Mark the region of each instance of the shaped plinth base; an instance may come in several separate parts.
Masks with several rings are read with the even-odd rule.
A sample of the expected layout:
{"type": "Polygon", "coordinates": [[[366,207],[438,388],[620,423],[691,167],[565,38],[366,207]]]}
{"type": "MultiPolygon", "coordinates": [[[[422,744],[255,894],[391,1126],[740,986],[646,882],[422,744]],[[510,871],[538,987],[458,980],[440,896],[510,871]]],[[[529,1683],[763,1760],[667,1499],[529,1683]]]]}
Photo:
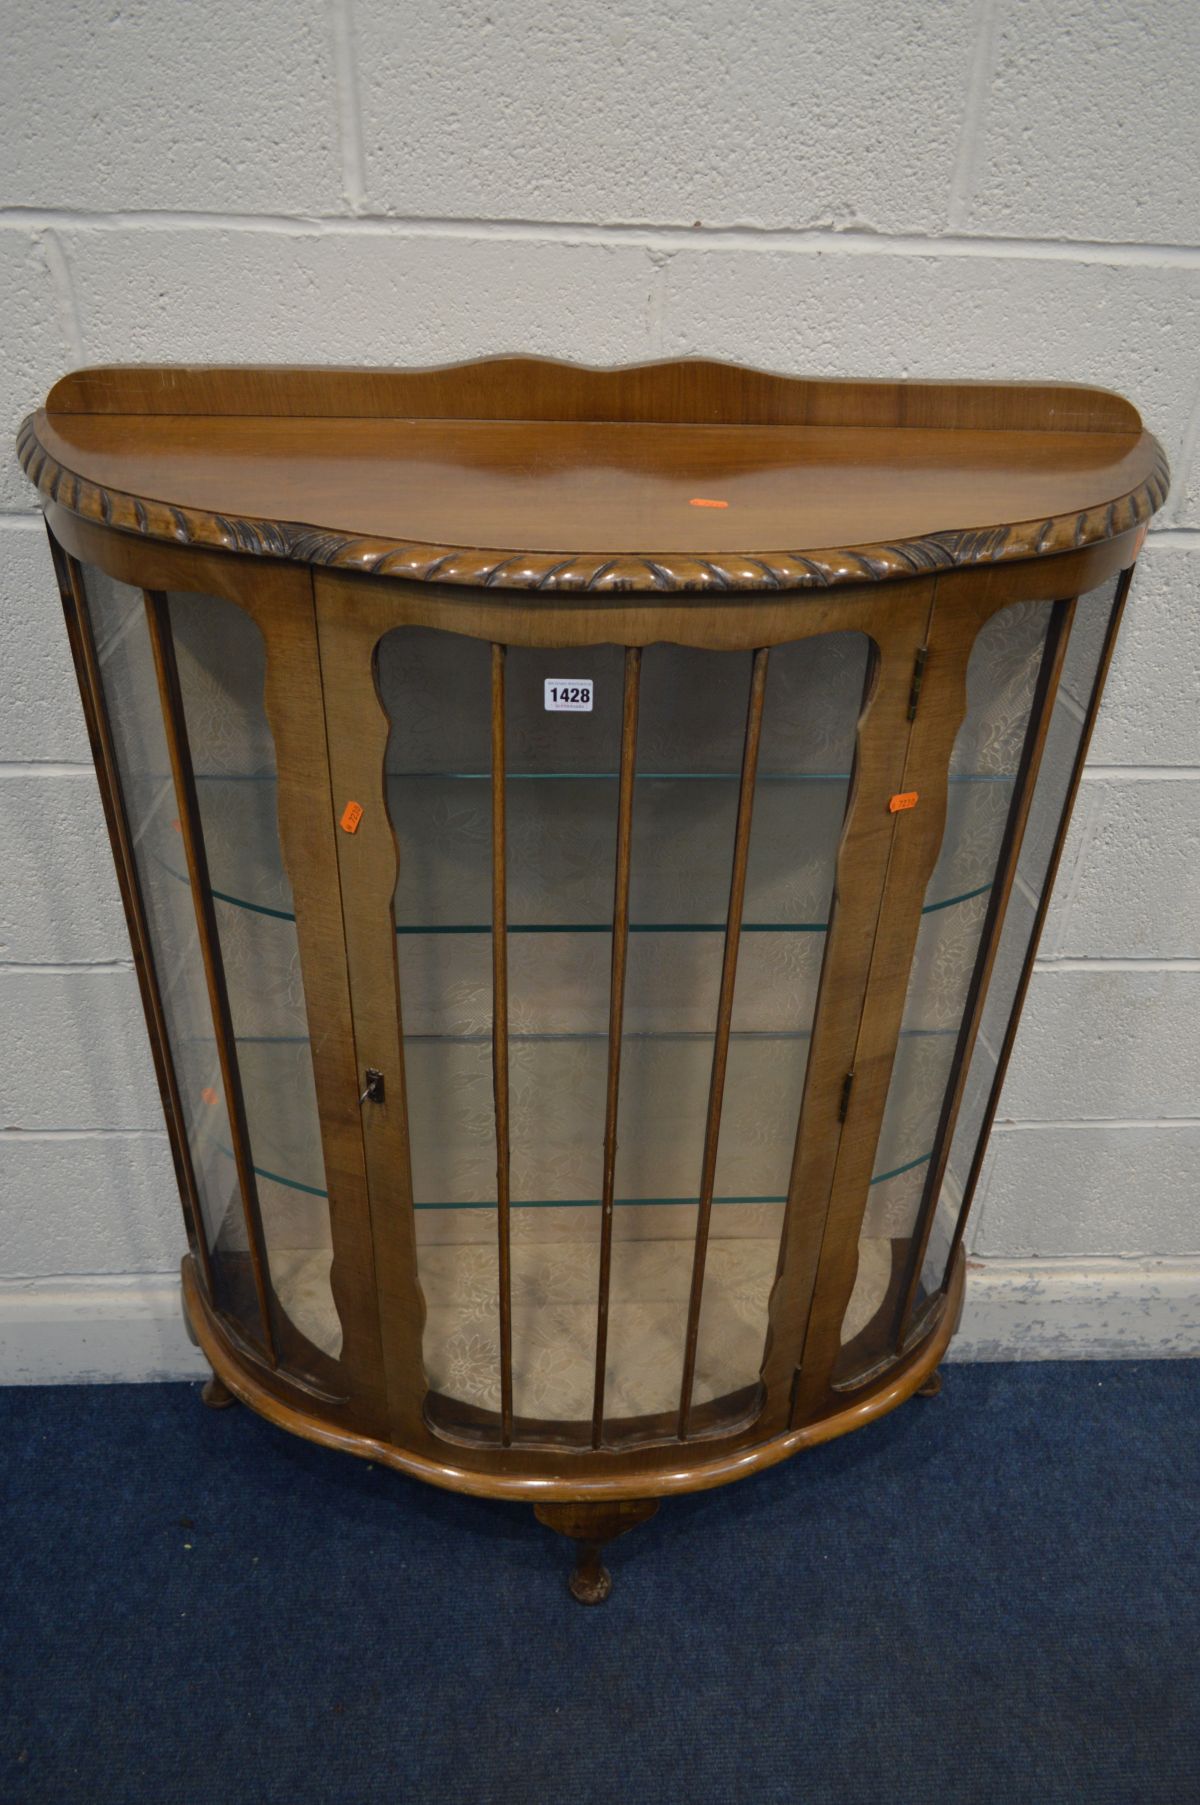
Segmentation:
{"type": "Polygon", "coordinates": [[[632,1499],[610,1503],[575,1503],[535,1504],[534,1509],[537,1519],[551,1529],[575,1542],[577,1555],[576,1565],[568,1581],[569,1589],[578,1602],[589,1605],[600,1604],[609,1597],[613,1579],[599,1557],[606,1544],[652,1517],[659,1508],[659,1499],[632,1499]]]}

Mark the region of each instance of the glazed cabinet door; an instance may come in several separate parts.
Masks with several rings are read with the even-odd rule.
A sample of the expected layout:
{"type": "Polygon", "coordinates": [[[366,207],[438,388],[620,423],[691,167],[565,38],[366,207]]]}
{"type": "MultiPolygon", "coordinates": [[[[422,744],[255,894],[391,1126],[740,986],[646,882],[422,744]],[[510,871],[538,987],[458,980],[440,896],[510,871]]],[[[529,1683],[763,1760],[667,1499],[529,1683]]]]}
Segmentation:
{"type": "Polygon", "coordinates": [[[376,1301],[356,1090],[310,581],[307,572],[250,570],[211,558],[212,589],[192,591],[175,563],[172,587],[144,589],[56,555],[113,836],[201,1290],[221,1332],[260,1367],[265,1384],[300,1403],[312,1396],[356,1426],[380,1428],[382,1388],[376,1301]]]}
{"type": "Polygon", "coordinates": [[[317,576],[322,667],[361,1084],[379,1073],[363,1107],[394,1433],[410,1445],[425,1433],[471,1445],[598,1450],[740,1433],[770,1406],[786,1416],[832,1183],[844,1076],[852,1059],[896,821],[888,805],[904,771],[914,658],[927,626],[931,586],[914,584],[895,598],[882,644],[863,628],[863,608],[839,602],[730,621],[718,610],[538,610],[513,601],[479,604],[429,586],[379,586],[317,576]]]}
{"type": "Polygon", "coordinates": [[[935,600],[905,778],[906,809],[885,891],[830,1212],[794,1406],[797,1421],[836,1402],[896,1364],[933,1329],[946,1302],[965,1217],[976,1185],[1098,697],[1131,572],[1083,595],[1016,601],[1004,573],[973,583],[943,584],[935,600]]]}

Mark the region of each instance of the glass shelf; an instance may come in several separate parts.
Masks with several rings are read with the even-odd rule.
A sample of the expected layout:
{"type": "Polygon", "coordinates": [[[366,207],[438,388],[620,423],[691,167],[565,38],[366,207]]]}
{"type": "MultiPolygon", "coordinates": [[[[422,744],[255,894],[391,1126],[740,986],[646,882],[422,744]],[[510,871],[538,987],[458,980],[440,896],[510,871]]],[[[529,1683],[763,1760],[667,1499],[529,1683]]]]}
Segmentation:
{"type": "MultiPolygon", "coordinates": [[[[593,1363],[601,1215],[599,1153],[607,1056],[605,1034],[517,1034],[510,1041],[514,1394],[523,1413],[568,1419],[586,1415],[593,1363]]],[[[669,1410],[677,1399],[697,1212],[697,1192],[712,1033],[628,1035],[623,1044],[622,1121],[629,1138],[620,1150],[613,1222],[613,1312],[622,1332],[608,1407],[611,1418],[669,1410]]],[[[409,1119],[424,1126],[413,1142],[415,1228],[427,1309],[425,1356],[433,1387],[491,1410],[498,1406],[494,1300],[498,1282],[490,1035],[405,1037],[409,1119]]],[[[733,1033],[731,1042],[698,1350],[697,1397],[702,1403],[756,1377],[765,1338],[809,1035],[733,1033]]],[[[336,1355],[341,1336],[329,1286],[330,1251],[323,1160],[315,1111],[305,1106],[307,1042],[292,1038],[246,1038],[236,1044],[275,1293],[289,1318],[320,1350],[336,1355]]],[[[872,1193],[887,1210],[896,1187],[922,1180],[931,1151],[896,1138],[880,1145],[872,1193]]],[[[954,1036],[938,1032],[906,1035],[898,1055],[910,1092],[935,1088],[954,1036]]],[[[884,1257],[863,1259],[848,1323],[873,1317],[892,1266],[884,1257]]],[[[208,1145],[227,1173],[224,1189],[233,1198],[233,1157],[214,1107],[208,1145]]],[[[232,1200],[225,1240],[239,1244],[239,1210],[232,1200]]],[[[218,1088],[215,1051],[210,1049],[211,1097],[218,1088]]]]}
{"type": "MultiPolygon", "coordinates": [[[[389,773],[389,810],[400,844],[396,934],[402,936],[490,934],[490,909],[482,888],[490,842],[490,777],[486,772],[389,773]],[[421,849],[420,865],[404,856],[409,840],[421,849]],[[466,809],[452,798],[471,796],[466,809]]],[[[702,800],[706,786],[716,786],[731,843],[737,778],[727,773],[638,773],[646,801],[638,805],[630,934],[724,934],[727,872],[707,874],[701,848],[713,834],[714,804],[702,800]]],[[[608,934],[611,930],[611,861],[616,827],[568,799],[561,821],[541,804],[525,813],[509,794],[510,871],[509,935],[608,934]],[[561,869],[521,856],[522,846],[543,852],[548,843],[561,848],[561,869]],[[572,919],[545,918],[546,909],[566,905],[572,919]]],[[[744,934],[823,934],[828,930],[826,873],[806,868],[802,848],[825,845],[839,831],[849,774],[764,773],[759,777],[744,934]]],[[[274,776],[210,777],[198,776],[213,897],[232,907],[269,918],[293,921],[289,884],[278,857],[274,776]]],[[[990,889],[991,873],[974,849],[993,845],[993,825],[1007,814],[1012,778],[975,774],[952,777],[943,855],[922,912],[927,915],[968,902],[990,889]]],[[[614,824],[617,773],[513,773],[507,778],[519,796],[543,785],[610,786],[614,824]]],[[[162,814],[154,825],[150,853],[171,877],[189,882],[176,822],[162,814]]]]}
{"type": "MultiPolygon", "coordinates": [[[[599,1187],[570,1181],[598,1175],[607,1053],[605,1035],[511,1035],[513,1211],[599,1210],[599,1187]],[[557,1187],[535,1182],[552,1170],[560,1178],[557,1187]],[[552,1072],[560,1082],[556,1091],[547,1083],[552,1072]]],[[[405,1037],[409,1111],[435,1130],[421,1140],[440,1149],[432,1160],[414,1161],[415,1209],[430,1213],[495,1211],[494,1142],[491,1134],[491,1036],[405,1037]]],[[[685,1209],[698,1199],[685,1188],[698,1177],[711,1046],[711,1034],[626,1036],[623,1048],[622,1113],[641,1150],[639,1173],[618,1170],[618,1207],[685,1209]],[[658,1125],[653,1141],[641,1141],[634,1121],[643,1112],[658,1125]],[[621,1186],[620,1179],[639,1176],[684,1182],[621,1186]]],[[[809,1035],[734,1033],[731,1040],[715,1202],[716,1206],[783,1205],[796,1126],[793,1102],[802,1085],[809,1035]],[[736,1175],[750,1179],[736,1187],[728,1181],[736,1175]]],[[[298,1037],[237,1040],[255,1173],[262,1181],[321,1199],[327,1195],[316,1114],[296,1107],[297,1079],[308,1044],[298,1037]]],[[[952,1032],[937,1030],[904,1034],[895,1064],[909,1096],[936,1091],[952,1032]]],[[[930,1148],[906,1143],[902,1125],[879,1146],[872,1184],[882,1186],[925,1165],[930,1148]]],[[[218,1134],[213,1145],[232,1162],[232,1150],[218,1134]]],[[[220,1084],[212,1052],[211,1095],[220,1084]]]]}

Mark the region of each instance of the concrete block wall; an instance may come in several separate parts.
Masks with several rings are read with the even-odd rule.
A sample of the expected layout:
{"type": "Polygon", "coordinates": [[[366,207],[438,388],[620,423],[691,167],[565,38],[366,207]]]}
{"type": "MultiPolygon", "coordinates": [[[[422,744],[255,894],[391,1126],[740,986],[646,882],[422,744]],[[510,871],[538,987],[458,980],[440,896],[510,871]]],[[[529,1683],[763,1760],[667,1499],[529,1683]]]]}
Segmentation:
{"type": "MultiPolygon", "coordinates": [[[[260,0],[253,6],[173,0],[49,1],[10,16],[0,77],[0,430],[3,446],[58,373],[80,363],[145,359],[419,362],[526,349],[602,363],[699,352],[807,373],[1067,379],[1112,385],[1132,397],[1168,449],[1174,492],[1146,547],[973,1223],[970,1297],[959,1352],[977,1356],[1194,1352],[1200,1349],[1200,913],[1196,901],[1200,800],[1200,208],[1200,114],[1194,104],[1200,13],[1190,0],[691,0],[585,5],[582,0],[260,0]]],[[[183,1239],[130,959],[40,523],[10,449],[0,455],[0,995],[0,1377],[144,1377],[197,1370],[179,1328],[174,1274],[183,1239]]]]}

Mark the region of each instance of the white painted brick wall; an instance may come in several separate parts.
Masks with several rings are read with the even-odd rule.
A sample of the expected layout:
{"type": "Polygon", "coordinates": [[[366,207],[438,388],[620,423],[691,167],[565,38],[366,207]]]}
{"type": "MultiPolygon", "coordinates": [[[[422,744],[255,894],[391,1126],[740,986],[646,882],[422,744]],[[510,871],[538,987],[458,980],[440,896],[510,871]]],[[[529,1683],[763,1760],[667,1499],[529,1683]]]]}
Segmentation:
{"type": "Polygon", "coordinates": [[[11,201],[28,206],[106,211],[170,208],[239,213],[326,212],[338,209],[342,187],[335,67],[330,52],[327,8],[318,0],[254,0],[252,5],[195,6],[183,0],[125,0],[103,7],[82,0],[54,0],[45,10],[18,8],[6,20],[5,138],[11,201]]]}
{"type": "Polygon", "coordinates": [[[1035,1259],[1050,1250],[1061,1256],[1156,1256],[1167,1246],[1177,1255],[1200,1256],[1200,1215],[1195,1208],[1195,1176],[1200,1160],[1200,1123],[1167,1121],[1148,1124],[1131,1121],[1002,1125],[996,1129],[987,1173],[975,1204],[974,1255],[1035,1259]],[[1053,1216],[1053,1244],[1047,1242],[1047,1216],[1053,1216]]]}
{"type": "MultiPolygon", "coordinates": [[[[1163,767],[1179,778],[1194,776],[1200,768],[1200,609],[1200,535],[1159,530],[1151,534],[1140,558],[1091,746],[1091,767],[1109,769],[1120,778],[1148,770],[1163,767]]],[[[1175,489],[1180,489],[1186,471],[1176,470],[1175,489]]],[[[1193,938],[1193,952],[1198,951],[1199,934],[1193,938]]],[[[1168,512],[1175,503],[1174,495],[1167,502],[1168,512]]]]}
{"type": "Polygon", "coordinates": [[[175,1191],[174,1168],[166,1135],[160,1130],[80,1130],[26,1135],[4,1147],[4,1172],[8,1205],[5,1212],[4,1278],[15,1281],[54,1275],[89,1276],[171,1272],[180,1255],[177,1210],[163,1208],[175,1191]]]}
{"type": "MultiPolygon", "coordinates": [[[[1192,0],[943,0],[779,0],[586,6],[580,0],[418,1],[318,0],[198,7],[177,0],[51,1],[8,18],[0,77],[0,428],[4,442],[58,373],[86,361],[151,359],[430,361],[522,348],[602,363],[698,351],[797,372],[1055,378],[1108,384],[1132,396],[1174,463],[1174,493],[1148,544],[1117,657],[973,1228],[973,1293],[961,1345],[980,1354],[1199,1349],[1200,824],[1200,116],[1193,102],[1200,15],[1192,0]]],[[[0,1155],[0,1373],[67,1377],[191,1370],[173,1315],[171,1271],[182,1246],[172,1176],[67,648],[33,498],[8,451],[0,459],[0,1155]]]]}
{"type": "Polygon", "coordinates": [[[961,223],[979,233],[1179,243],[1194,237],[1197,223],[1196,169],[1200,164],[1200,117],[1194,105],[1195,74],[1200,60],[1200,10],[1185,3],[1156,7],[1143,0],[1020,0],[1006,5],[987,0],[994,45],[992,76],[972,157],[975,179],[962,201],[961,223]]]}
{"type": "Polygon", "coordinates": [[[1043,943],[1043,954],[1073,959],[1185,959],[1196,956],[1198,919],[1197,874],[1200,870],[1200,784],[1190,776],[1147,772],[1141,782],[1097,773],[1082,789],[1064,856],[1070,877],[1059,885],[1043,943]],[[1153,871],[1153,882],[1138,881],[1144,871],[1153,871]]]}
{"type": "Polygon", "coordinates": [[[653,267],[642,248],[519,238],[406,233],[326,224],[317,229],[263,230],[248,221],[232,229],[210,224],[72,227],[59,235],[73,274],[82,342],[88,359],[246,361],[250,345],[259,361],[437,362],[524,345],[543,355],[566,355],[583,342],[593,362],[620,362],[646,357],[653,267]]]}
{"type": "Polygon", "coordinates": [[[355,0],[365,208],[391,216],[596,222],[626,221],[784,228],[860,220],[873,230],[938,231],[944,223],[973,50],[970,8],[880,0],[870,5],[762,0],[750,7],[723,0],[596,6],[589,0],[534,0],[527,4],[446,6],[433,0],[405,4],[401,30],[392,0],[355,0]]]}

